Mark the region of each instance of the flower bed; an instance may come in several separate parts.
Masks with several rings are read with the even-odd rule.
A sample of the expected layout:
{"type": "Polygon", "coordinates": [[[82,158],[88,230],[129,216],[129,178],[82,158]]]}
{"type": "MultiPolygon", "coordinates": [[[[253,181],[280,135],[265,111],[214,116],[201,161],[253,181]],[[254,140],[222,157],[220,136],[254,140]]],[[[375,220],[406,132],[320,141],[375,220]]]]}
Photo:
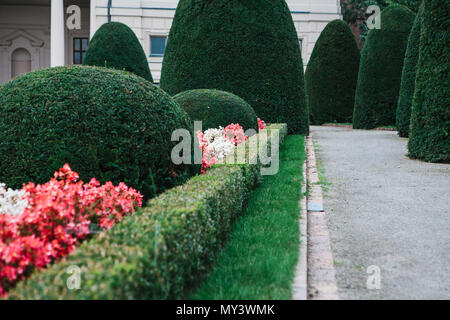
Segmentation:
{"type": "MultiPolygon", "coordinates": [[[[216,255],[223,244],[235,218],[241,213],[250,192],[257,184],[260,178],[261,162],[250,159],[247,164],[225,165],[214,165],[206,173],[193,178],[183,185],[169,190],[150,201],[147,206],[115,226],[110,230],[102,233],[92,240],[84,243],[73,253],[44,271],[34,274],[25,282],[20,283],[8,296],[13,299],[176,299],[185,297],[186,293],[194,286],[215,260],[216,255]],[[69,290],[66,284],[69,275],[66,269],[71,266],[78,266],[81,271],[81,288],[77,290],[69,290]]],[[[266,132],[270,134],[274,131],[278,131],[281,145],[287,133],[287,126],[283,125],[269,125],[266,132]]],[[[246,150],[250,158],[252,148],[259,148],[251,142],[261,135],[253,135],[246,143],[246,150]]],[[[270,139],[259,139],[259,147],[266,143],[270,150],[270,139]]]]}
{"type": "Polygon", "coordinates": [[[226,127],[212,128],[207,130],[203,133],[200,131],[197,132],[197,136],[202,153],[202,164],[201,173],[205,173],[207,169],[217,162],[223,160],[225,157],[233,152],[236,146],[246,141],[249,137],[245,135],[243,128],[238,124],[231,124],[226,127]]]}
{"type": "Polygon", "coordinates": [[[14,287],[17,282],[26,278],[36,269],[42,269],[54,261],[66,256],[82,241],[90,238],[95,231],[94,226],[100,230],[109,229],[126,215],[134,213],[138,206],[142,206],[142,196],[136,191],[121,183],[116,188],[110,181],[103,185],[93,178],[87,185],[79,180],[79,175],[66,165],[45,185],[26,184],[23,189],[18,191],[7,189],[3,184],[0,188],[0,295],[6,296],[8,290],[14,287]]]}

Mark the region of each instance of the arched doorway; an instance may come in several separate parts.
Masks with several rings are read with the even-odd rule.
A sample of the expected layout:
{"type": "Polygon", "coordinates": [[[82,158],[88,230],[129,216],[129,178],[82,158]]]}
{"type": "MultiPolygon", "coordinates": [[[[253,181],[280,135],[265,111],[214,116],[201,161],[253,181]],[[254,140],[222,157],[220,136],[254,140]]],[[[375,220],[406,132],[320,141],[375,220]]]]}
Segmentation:
{"type": "Polygon", "coordinates": [[[13,78],[21,74],[26,73],[31,71],[31,55],[28,50],[27,50],[23,48],[19,48],[13,51],[11,58],[12,62],[11,66],[12,66],[11,74],[12,78],[13,78]]]}

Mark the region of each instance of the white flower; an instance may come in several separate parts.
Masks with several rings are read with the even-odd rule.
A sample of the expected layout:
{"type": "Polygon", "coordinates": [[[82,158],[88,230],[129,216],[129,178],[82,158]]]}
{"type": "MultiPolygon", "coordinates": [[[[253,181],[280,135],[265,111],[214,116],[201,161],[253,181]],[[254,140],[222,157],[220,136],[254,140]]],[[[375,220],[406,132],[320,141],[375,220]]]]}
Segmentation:
{"type": "Polygon", "coordinates": [[[215,157],[218,160],[222,160],[225,156],[229,154],[233,151],[235,147],[233,143],[226,138],[224,132],[224,127],[220,127],[217,129],[209,129],[204,132],[204,136],[206,140],[206,147],[210,153],[210,155],[215,157]]]}
{"type": "Polygon", "coordinates": [[[0,183],[0,214],[4,214],[19,215],[23,213],[25,209],[28,205],[28,201],[24,197],[26,196],[26,192],[22,190],[15,190],[6,187],[5,183],[0,183]]]}

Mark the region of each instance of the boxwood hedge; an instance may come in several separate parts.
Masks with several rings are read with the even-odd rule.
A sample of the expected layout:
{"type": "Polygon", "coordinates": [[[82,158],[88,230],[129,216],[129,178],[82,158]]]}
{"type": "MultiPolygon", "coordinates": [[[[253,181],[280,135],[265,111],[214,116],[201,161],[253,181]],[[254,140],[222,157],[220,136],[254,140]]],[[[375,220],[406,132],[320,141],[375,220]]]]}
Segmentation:
{"type": "Polygon", "coordinates": [[[12,188],[21,188],[23,184],[28,182],[43,183],[49,180],[57,170],[67,163],[79,174],[81,179],[87,182],[94,176],[101,182],[111,181],[116,184],[122,181],[138,190],[148,197],[184,181],[191,173],[191,166],[186,165],[174,166],[170,158],[173,145],[171,135],[174,130],[180,128],[192,129],[191,120],[184,110],[180,108],[172,98],[163,91],[144,79],[128,72],[96,67],[72,66],[45,69],[25,74],[3,85],[0,90],[0,180],[12,188]]]}
{"type": "Polygon", "coordinates": [[[450,162],[450,140],[449,136],[450,128],[450,48],[449,18],[450,6],[450,1],[426,0],[423,4],[423,10],[420,43],[419,60],[417,70],[416,84],[412,110],[408,149],[410,157],[432,162],[450,162]]]}
{"type": "Polygon", "coordinates": [[[245,101],[234,94],[223,91],[211,89],[197,89],[180,93],[174,96],[174,100],[185,110],[193,121],[202,121],[203,129],[225,127],[232,123],[239,123],[245,130],[250,129],[258,130],[258,126],[257,115],[251,106],[245,101]]]}
{"type": "Polygon", "coordinates": [[[395,125],[395,117],[399,95],[402,71],[406,48],[411,27],[414,21],[414,13],[403,6],[394,5],[388,7],[381,12],[381,29],[373,29],[369,31],[367,39],[361,55],[361,59],[356,92],[353,121],[353,127],[357,129],[372,129],[380,126],[395,125]]]}
{"type": "Polygon", "coordinates": [[[422,14],[423,10],[421,8],[417,15],[409,37],[403,68],[399,98],[396,114],[396,126],[400,137],[408,137],[410,124],[411,111],[416,79],[417,66],[419,55],[420,34],[422,14]]]}
{"type": "MultiPolygon", "coordinates": [[[[30,279],[22,282],[8,294],[9,299],[176,299],[185,298],[188,293],[210,267],[230,230],[233,220],[241,213],[250,192],[259,182],[261,161],[255,161],[254,164],[219,165],[212,168],[205,174],[193,178],[183,185],[169,190],[148,202],[147,206],[132,216],[128,217],[108,231],[83,244],[69,256],[45,270],[33,274],[30,279]],[[66,283],[70,276],[67,272],[68,266],[78,266],[81,270],[81,288],[77,290],[68,290],[66,283]]],[[[266,131],[270,134],[278,130],[281,144],[287,133],[286,125],[270,125],[266,131]]],[[[252,142],[261,135],[255,135],[246,142],[247,153],[252,159],[249,163],[258,158],[249,151],[258,147],[252,142]]],[[[270,140],[260,139],[260,143],[266,143],[270,148],[270,140]]]]}
{"type": "Polygon", "coordinates": [[[170,32],[161,74],[161,88],[172,95],[192,89],[217,89],[233,93],[245,100],[252,106],[258,116],[269,123],[281,122],[288,123],[289,132],[308,133],[309,127],[308,114],[305,95],[303,66],[297,33],[289,9],[284,0],[261,1],[245,0],[180,0],[178,5],[170,32]]]}
{"type": "Polygon", "coordinates": [[[319,36],[309,61],[305,76],[311,123],[320,125],[326,122],[352,122],[354,99],[359,66],[360,54],[355,38],[347,23],[341,20],[334,20],[327,25],[319,36]]]}
{"type": "Polygon", "coordinates": [[[118,22],[110,22],[102,25],[95,33],[90,43],[83,63],[84,65],[105,67],[128,71],[138,75],[149,81],[153,82],[153,80],[146,56],[140,43],[134,32],[125,24],[118,22]]]}

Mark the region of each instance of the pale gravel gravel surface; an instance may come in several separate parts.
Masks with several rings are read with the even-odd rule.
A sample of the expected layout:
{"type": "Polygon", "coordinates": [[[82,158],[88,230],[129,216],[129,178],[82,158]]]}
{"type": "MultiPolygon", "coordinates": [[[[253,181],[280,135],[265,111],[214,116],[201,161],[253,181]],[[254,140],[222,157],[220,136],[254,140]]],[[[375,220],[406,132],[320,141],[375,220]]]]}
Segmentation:
{"type": "Polygon", "coordinates": [[[340,298],[345,299],[450,299],[450,164],[433,164],[409,159],[406,155],[407,139],[399,138],[396,132],[388,131],[367,131],[333,127],[321,127],[313,126],[311,131],[314,141],[317,145],[316,156],[322,164],[324,177],[330,184],[324,198],[324,203],[327,215],[340,298]],[[377,265],[381,270],[381,290],[367,290],[366,283],[368,275],[366,271],[369,265],[377,265]]]}

